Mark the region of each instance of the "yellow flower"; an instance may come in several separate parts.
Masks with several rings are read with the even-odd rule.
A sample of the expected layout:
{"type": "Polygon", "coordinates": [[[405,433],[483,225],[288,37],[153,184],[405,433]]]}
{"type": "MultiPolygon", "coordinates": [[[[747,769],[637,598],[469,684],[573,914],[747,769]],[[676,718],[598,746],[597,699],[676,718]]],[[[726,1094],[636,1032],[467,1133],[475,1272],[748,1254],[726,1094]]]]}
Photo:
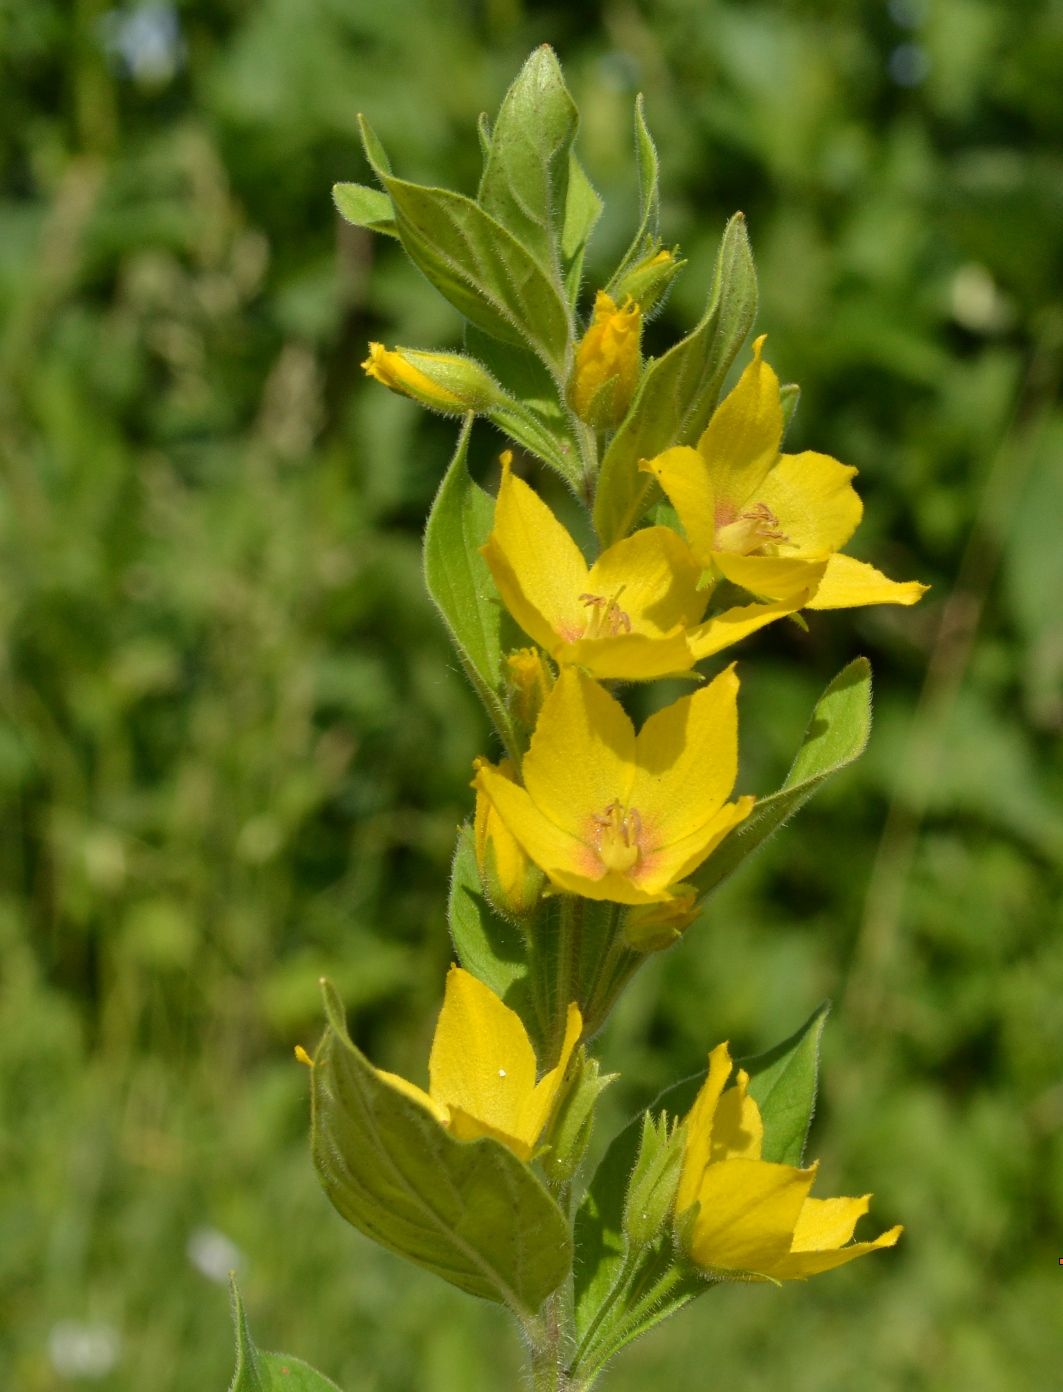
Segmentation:
{"type": "Polygon", "coordinates": [[[393,390],[410,397],[426,407],[450,414],[488,410],[505,402],[505,397],[488,372],[475,360],[459,355],[433,353],[401,348],[389,350],[379,343],[370,342],[369,357],[361,364],[367,375],[393,390]]]}
{"type": "MultiPolygon", "coordinates": [[[[763,335],[754,343],[754,358],[733,390],[718,407],[696,447],[675,446],[639,466],[656,477],[675,508],[696,557],[705,569],[775,604],[806,594],[803,608],[824,609],[883,603],[914,604],[927,588],[917,582],[894,582],[871,566],[840,553],[861,520],[862,506],[851,481],[857,471],[826,455],[810,451],[794,454],[780,453],[783,419],[778,376],[761,358],[763,335]]],[[[721,625],[719,648],[732,640],[721,625]]]]}
{"type": "Polygon", "coordinates": [[[578,665],[600,679],[649,680],[689,670],[697,661],[796,606],[808,591],[779,604],[743,606],[700,624],[709,594],[698,586],[703,569],[685,541],[669,527],[657,526],[641,530],[610,547],[589,568],[578,546],[537,494],[511,471],[507,452],[495,511],[493,530],[482,550],[505,606],[524,630],[561,665],[578,665]]]}
{"type": "Polygon", "coordinates": [[[868,1209],[870,1196],[815,1199],[809,1197],[817,1166],[802,1169],[762,1160],[763,1123],[756,1102],[748,1094],[748,1076],[740,1069],[733,1087],[723,1092],[732,1065],[726,1043],[710,1053],[708,1075],[686,1120],[683,1158],[675,1205],[677,1233],[693,1262],[711,1273],[740,1273],[743,1279],[777,1281],[802,1278],[839,1266],[871,1251],[895,1245],[903,1229],[898,1225],[869,1242],[850,1242],[858,1220],[868,1209]]]}
{"type": "Polygon", "coordinates": [[[530,1158],[554,1111],[568,1062],[582,1032],[582,1019],[575,1003],[568,1007],[565,1036],[557,1065],[536,1082],[537,1060],[521,1018],[478,979],[459,967],[452,966],[447,977],[444,1002],[436,1027],[429,1062],[429,1088],[427,1092],[395,1074],[377,1069],[379,1077],[429,1110],[457,1139],[468,1140],[490,1135],[523,1159],[530,1158]]]}
{"type": "Polygon", "coordinates": [[[737,773],[737,677],[731,667],[707,686],[650,717],[638,735],[621,705],[594,681],[570,667],[563,671],[545,703],[522,766],[523,788],[484,764],[477,770],[476,787],[488,796],[509,830],[557,888],[589,898],[636,905],[674,899],[682,881],[752,809],[752,796],[727,803],[737,773]]]}
{"type": "Polygon", "coordinates": [[[627,300],[620,308],[604,290],[596,294],[592,321],[577,347],[569,392],[570,403],[579,417],[599,429],[616,428],[625,416],[635,391],[640,373],[641,312],[638,304],[627,300]]]}
{"type": "MultiPolygon", "coordinates": [[[[543,872],[531,862],[485,795],[477,789],[474,823],[474,845],[481,881],[490,901],[502,912],[521,918],[530,914],[539,901],[543,882],[543,872]]],[[[511,760],[503,759],[495,771],[502,777],[515,781],[515,770],[511,760]]],[[[477,758],[474,766],[477,770],[488,761],[477,758]]]]}

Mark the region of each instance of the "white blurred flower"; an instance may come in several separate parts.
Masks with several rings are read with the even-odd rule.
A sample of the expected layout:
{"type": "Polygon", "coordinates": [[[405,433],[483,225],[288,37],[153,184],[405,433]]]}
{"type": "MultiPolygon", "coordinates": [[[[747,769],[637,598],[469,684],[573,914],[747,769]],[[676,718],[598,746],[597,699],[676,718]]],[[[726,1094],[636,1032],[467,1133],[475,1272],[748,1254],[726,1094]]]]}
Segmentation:
{"type": "Polygon", "coordinates": [[[203,1276],[222,1285],[227,1281],[230,1272],[241,1270],[245,1261],[244,1255],[232,1240],[218,1229],[202,1227],[192,1231],[186,1244],[186,1254],[190,1262],[203,1276]]]}
{"type": "Polygon", "coordinates": [[[128,10],[112,9],[100,17],[99,32],[104,49],[118,70],[142,86],[163,86],[173,78],[186,56],[177,11],[172,5],[157,3],[145,3],[128,10]]]}
{"type": "Polygon", "coordinates": [[[66,1320],[54,1324],[48,1334],[48,1355],[54,1369],[61,1377],[97,1380],[108,1375],[117,1365],[121,1352],[121,1340],[118,1331],[110,1325],[66,1320]]]}

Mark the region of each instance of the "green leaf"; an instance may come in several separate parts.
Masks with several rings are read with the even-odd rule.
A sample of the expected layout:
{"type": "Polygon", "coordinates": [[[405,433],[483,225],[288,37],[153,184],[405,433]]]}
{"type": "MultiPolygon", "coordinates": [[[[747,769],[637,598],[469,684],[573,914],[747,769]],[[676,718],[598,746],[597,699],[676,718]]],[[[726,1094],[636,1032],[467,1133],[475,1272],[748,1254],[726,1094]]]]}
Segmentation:
{"type": "Polygon", "coordinates": [[[570,1272],[571,1244],[566,1218],[531,1169],[495,1139],[457,1140],[423,1106],[384,1081],[348,1037],[340,1001],[327,983],[324,989],[328,1026],[312,1067],[314,1161],[327,1196],[346,1221],[378,1243],[473,1295],[505,1304],[525,1319],[533,1315],[570,1272]]]}
{"type": "Polygon", "coordinates": [[[825,1000],[793,1035],[763,1054],[740,1061],[750,1076],[750,1094],[759,1106],[764,1124],[763,1160],[794,1166],[801,1166],[810,1125],[815,1108],[821,1036],[831,1004],[825,1000]]]}
{"type": "Polygon", "coordinates": [[[610,294],[633,266],[659,244],[659,162],[656,147],[645,120],[643,97],[641,93],[636,96],[635,111],[635,146],[639,188],[640,216],[636,232],[608,287],[610,294]]]}
{"type": "Polygon", "coordinates": [[[463,425],[455,452],[429,513],[424,542],[424,568],[427,587],[447,626],[463,666],[511,756],[517,757],[517,734],[504,696],[501,673],[502,635],[509,622],[496,595],[490,572],[480,553],[493,525],[494,500],[470,478],[466,463],[472,416],[463,425]]]}
{"type": "Polygon", "coordinates": [[[815,707],[798,753],[782,787],[772,795],[758,801],[753,812],[722,844],[690,878],[701,894],[706,894],[723,882],[817,791],[826,779],[853,762],[863,751],[869,739],[871,722],[871,668],[866,658],[856,658],[829,684],[815,707]]]}
{"type": "Polygon", "coordinates": [[[460,965],[484,982],[513,1008],[517,1008],[513,1000],[514,988],[527,978],[527,954],[523,938],[516,926],[495,912],[485,897],[477,865],[472,827],[466,823],[459,832],[452,870],[448,902],[448,918],[451,937],[460,965]]]}
{"type": "Polygon", "coordinates": [[[364,152],[367,160],[377,177],[382,181],[391,174],[391,163],[381,143],[364,115],[359,114],[357,119],[364,152]]]}
{"type": "Polygon", "coordinates": [[[543,44],[531,54],[504,99],[492,131],[479,192],[479,205],[528,249],[554,280],[559,282],[562,226],[566,213],[571,148],[578,122],[577,109],[565,86],[559,64],[550,46],[543,44]]]}
{"type": "Polygon", "coordinates": [[[559,380],[564,374],[571,333],[569,308],[560,287],[536,257],[495,219],[464,195],[383,176],[382,181],[394,204],[398,232],[406,252],[428,279],[469,321],[503,342],[532,347],[559,380]]]}
{"type": "Polygon", "coordinates": [[[756,278],[743,215],[737,213],[728,223],[721,242],[706,313],[692,333],[647,367],[631,411],[609,446],[601,466],[594,505],[594,524],[604,547],[628,535],[645,511],[655,482],[638,470],[639,460],[651,458],[670,446],[696,441],[718,399],[724,379],[754,321],[757,301],[756,278]]]}
{"type": "Polygon", "coordinates": [[[337,210],[346,221],[359,227],[396,238],[398,234],[391,201],[386,193],[357,183],[340,183],[333,184],[332,197],[337,210]]]}
{"type": "Polygon", "coordinates": [[[230,1283],[232,1309],[236,1340],[236,1368],[229,1392],[340,1392],[337,1385],[301,1360],[284,1354],[260,1352],[255,1346],[235,1278],[231,1278],[230,1283]]]}
{"type": "Polygon", "coordinates": [[[581,285],[585,251],[591,235],[602,213],[603,203],[590,181],[577,157],[572,153],[561,241],[562,264],[566,291],[571,305],[576,305],[581,285]]]}

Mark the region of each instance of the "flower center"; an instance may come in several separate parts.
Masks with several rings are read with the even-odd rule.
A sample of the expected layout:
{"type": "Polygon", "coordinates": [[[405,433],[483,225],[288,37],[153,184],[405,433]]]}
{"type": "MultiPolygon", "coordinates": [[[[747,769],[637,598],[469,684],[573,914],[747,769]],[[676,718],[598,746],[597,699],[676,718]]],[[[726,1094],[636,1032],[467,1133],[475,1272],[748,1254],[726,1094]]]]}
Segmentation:
{"type": "Polygon", "coordinates": [[[602,813],[593,815],[592,820],[595,826],[595,848],[602,864],[610,871],[625,873],[634,867],[641,855],[640,839],[642,834],[642,822],[639,812],[633,808],[625,810],[619,801],[614,801],[607,806],[602,813]]]}
{"type": "Polygon", "coordinates": [[[631,633],[631,623],[630,616],[620,608],[618,601],[626,586],[621,586],[613,597],[584,593],[579,596],[579,601],[590,611],[587,626],[582,636],[593,638],[608,636],[613,637],[622,632],[631,633]]]}
{"type": "Polygon", "coordinates": [[[782,530],[778,519],[768,506],[762,502],[757,502],[731,522],[717,528],[716,535],[716,549],[742,555],[748,555],[770,543],[785,543],[789,540],[782,530]]]}

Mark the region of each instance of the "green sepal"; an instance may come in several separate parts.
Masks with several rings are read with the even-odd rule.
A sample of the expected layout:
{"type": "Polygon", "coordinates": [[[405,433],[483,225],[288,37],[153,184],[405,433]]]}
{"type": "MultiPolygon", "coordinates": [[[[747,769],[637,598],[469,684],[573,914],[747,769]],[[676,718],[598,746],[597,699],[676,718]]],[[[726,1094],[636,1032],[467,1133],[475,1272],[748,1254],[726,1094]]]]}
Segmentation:
{"type": "Polygon", "coordinates": [[[856,760],[868,743],[871,723],[871,669],[867,659],[861,657],[848,664],[826,688],[814,709],[798,753],[783,785],[773,794],[758,801],[751,815],[737,827],[690,878],[701,896],[713,890],[726,879],[779,828],[812,797],[825,780],[856,760]]]}
{"type": "Polygon", "coordinates": [[[757,301],[756,277],[743,214],[736,214],[728,223],[721,242],[705,314],[693,332],[645,368],[633,406],[605,454],[598,477],[593,523],[604,548],[628,535],[648,507],[656,484],[651,477],[639,471],[639,463],[674,445],[692,443],[699,437],[718,399],[725,377],[754,321],[757,301]]]}
{"type": "Polygon", "coordinates": [[[645,120],[643,96],[639,93],[635,103],[635,146],[639,193],[639,222],[635,233],[606,290],[616,299],[618,288],[630,270],[652,250],[656,250],[660,243],[659,214],[660,209],[659,190],[659,162],[656,147],[645,120]]]}
{"type": "Polygon", "coordinates": [[[799,404],[801,391],[800,386],[794,382],[780,386],[780,398],[783,420],[783,434],[782,439],[784,440],[796,413],[799,404]]]}
{"type": "Polygon", "coordinates": [[[448,921],[451,938],[459,964],[486,984],[500,998],[524,1016],[527,993],[528,955],[524,936],[516,925],[493,908],[486,895],[477,864],[473,827],[467,823],[459,832],[452,868],[448,900],[448,921]]]}
{"type": "Polygon", "coordinates": [[[394,204],[398,232],[405,251],[428,279],[469,321],[501,341],[532,348],[558,379],[563,378],[571,334],[569,310],[559,284],[524,245],[472,200],[456,192],[419,185],[387,175],[381,179],[394,204]]]}
{"type": "Polygon", "coordinates": [[[255,1346],[235,1277],[230,1276],[231,1305],[236,1343],[236,1366],[229,1392],[341,1392],[336,1384],[301,1360],[284,1354],[261,1352],[255,1346]]]}
{"type": "Polygon", "coordinates": [[[589,1055],[581,1044],[571,1059],[554,1114],[542,1139],[546,1147],[540,1161],[549,1184],[556,1187],[569,1182],[579,1169],[589,1144],[597,1102],[603,1091],[618,1078],[618,1074],[601,1075],[599,1061],[589,1055]]]}
{"type": "MultiPolygon", "coordinates": [[[[501,673],[504,628],[508,621],[495,594],[490,572],[480,552],[493,526],[494,500],[469,477],[466,459],[473,417],[469,416],[463,425],[455,451],[432,506],[426,527],[424,545],[424,570],[428,592],[441,613],[465,669],[510,755],[517,757],[518,735],[506,703],[501,673]]],[[[509,646],[517,646],[516,634],[509,646]]]]}
{"type": "Polygon", "coordinates": [[[323,983],[327,1028],[311,1069],[313,1106],[313,1156],[323,1188],[340,1215],[374,1241],[471,1294],[509,1306],[522,1319],[530,1319],[570,1272],[571,1244],[567,1220],[531,1168],[493,1138],[458,1141],[419,1103],[387,1083],[354,1045],[347,1032],[341,1003],[329,983],[323,983]]]}
{"type": "Polygon", "coordinates": [[[655,1116],[648,1112],[643,1114],[639,1150],[628,1185],[623,1211],[623,1230],[629,1242],[637,1249],[655,1240],[670,1220],[680,1175],[683,1140],[679,1127],[664,1113],[655,1116]]]}
{"type": "Polygon", "coordinates": [[[477,200],[483,210],[505,227],[560,284],[562,227],[566,216],[571,147],[578,123],[578,112],[565,84],[554,51],[546,43],[533,51],[505,96],[492,130],[477,200]]]}
{"type": "Polygon", "coordinates": [[[394,217],[394,212],[390,197],[384,192],[356,183],[338,182],[332,185],[332,196],[335,207],[344,220],[355,226],[398,239],[399,234],[394,217]]]}

